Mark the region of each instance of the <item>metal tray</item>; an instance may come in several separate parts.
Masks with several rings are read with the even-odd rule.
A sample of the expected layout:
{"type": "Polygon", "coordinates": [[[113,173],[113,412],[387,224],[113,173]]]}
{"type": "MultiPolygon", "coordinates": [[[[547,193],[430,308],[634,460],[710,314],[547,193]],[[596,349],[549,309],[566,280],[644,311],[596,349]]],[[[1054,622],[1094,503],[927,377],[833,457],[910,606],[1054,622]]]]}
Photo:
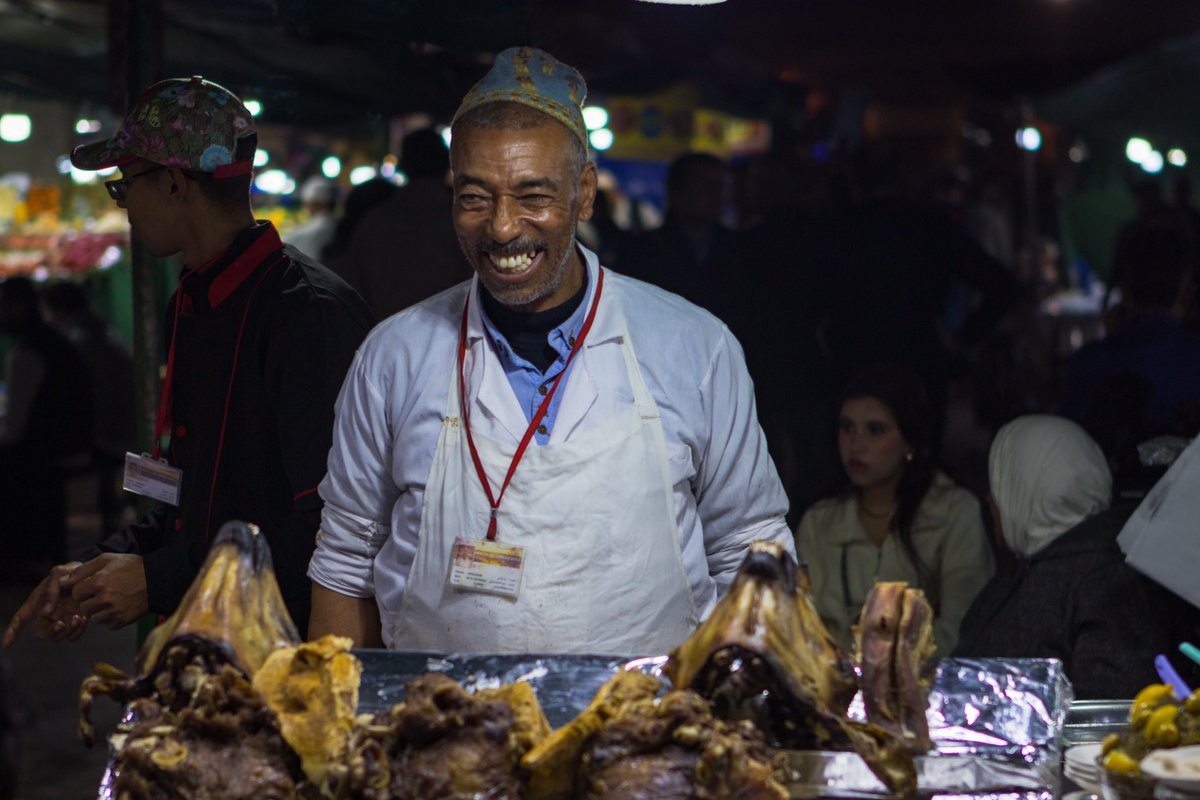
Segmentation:
{"type": "Polygon", "coordinates": [[[1129,712],[1132,700],[1083,700],[1073,702],[1069,708],[1066,721],[1063,727],[1063,738],[1067,745],[1094,743],[1102,741],[1109,733],[1121,731],[1127,725],[1129,712]]]}

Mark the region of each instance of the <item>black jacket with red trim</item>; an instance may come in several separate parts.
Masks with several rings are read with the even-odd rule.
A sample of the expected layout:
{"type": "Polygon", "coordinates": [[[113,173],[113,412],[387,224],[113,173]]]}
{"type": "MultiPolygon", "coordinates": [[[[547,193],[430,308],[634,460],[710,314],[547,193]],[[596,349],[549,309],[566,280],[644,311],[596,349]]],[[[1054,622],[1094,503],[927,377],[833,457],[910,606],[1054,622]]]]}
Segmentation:
{"type": "Polygon", "coordinates": [[[174,340],[168,461],[183,471],[179,508],[163,506],[138,524],[111,535],[93,552],[131,552],[143,555],[150,612],[168,615],[175,609],[203,562],[213,536],[223,523],[235,518],[257,524],[267,538],[283,597],[300,631],[306,630],[312,591],[306,572],[314,547],[322,504],[316,487],[324,475],[331,442],[335,399],[357,348],[371,326],[365,302],[340,278],[293,247],[283,245],[271,223],[260,223],[239,236],[224,255],[197,269],[185,271],[167,312],[166,341],[174,340]]]}

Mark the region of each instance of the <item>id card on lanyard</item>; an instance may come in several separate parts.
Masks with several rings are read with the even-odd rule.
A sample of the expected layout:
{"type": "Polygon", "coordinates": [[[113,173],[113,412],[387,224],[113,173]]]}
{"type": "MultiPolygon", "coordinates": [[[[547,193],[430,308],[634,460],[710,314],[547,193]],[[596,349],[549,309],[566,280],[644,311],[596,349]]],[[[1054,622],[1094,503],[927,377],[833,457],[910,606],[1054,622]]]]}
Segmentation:
{"type": "Polygon", "coordinates": [[[173,377],[175,346],[175,334],[178,328],[182,305],[183,290],[181,277],[176,296],[174,324],[172,328],[165,373],[155,423],[152,453],[140,455],[127,451],[122,485],[124,490],[178,507],[183,473],[181,469],[170,465],[161,456],[160,441],[170,426],[170,399],[173,377]]]}
{"type": "Polygon", "coordinates": [[[170,465],[163,459],[144,454],[138,455],[128,451],[125,456],[125,466],[122,486],[124,490],[175,506],[179,505],[180,492],[182,481],[182,470],[170,465]]]}
{"type": "Polygon", "coordinates": [[[524,563],[524,547],[501,544],[497,539],[497,515],[505,492],[535,432],[548,412],[550,404],[571,363],[583,346],[594,320],[603,288],[604,270],[600,267],[593,302],[575,340],[563,369],[555,379],[529,424],[516,450],[498,494],[494,493],[479,456],[472,436],[465,376],[465,360],[470,293],[464,306],[458,351],[459,391],[464,430],[475,470],[491,506],[490,520],[485,539],[460,537],[455,540],[448,581],[455,590],[491,593],[514,598],[518,596],[524,563]]]}

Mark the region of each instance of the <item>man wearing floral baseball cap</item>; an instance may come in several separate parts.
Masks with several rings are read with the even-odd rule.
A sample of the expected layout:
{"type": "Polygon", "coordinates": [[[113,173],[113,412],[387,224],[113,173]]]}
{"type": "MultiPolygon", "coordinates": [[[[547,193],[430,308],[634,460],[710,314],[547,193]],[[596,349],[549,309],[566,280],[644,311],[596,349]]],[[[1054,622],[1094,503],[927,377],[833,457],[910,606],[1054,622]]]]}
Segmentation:
{"type": "Polygon", "coordinates": [[[268,541],[284,600],[302,632],[308,620],[311,589],[305,573],[314,545],[322,504],[315,487],[324,475],[336,396],[357,347],[369,328],[369,313],[359,296],[340,278],[298,250],[283,244],[272,223],[255,220],[248,198],[257,136],[252,116],[237,96],[215,83],[196,77],[165,80],[148,88],[112,139],[76,147],[71,162],[81,170],[119,166],[122,177],[105,183],[111,197],[128,213],[132,235],[159,258],[179,254],[184,268],[166,314],[166,369],[157,413],[153,453],[127,455],[125,485],[161,503],[143,520],[110,536],[80,561],[57,565],[13,617],[2,641],[8,647],[31,622],[36,636],[58,640],[78,638],[91,620],[115,629],[150,613],[171,614],[202,564],[209,542],[222,524],[234,518],[257,524],[268,541]]]}

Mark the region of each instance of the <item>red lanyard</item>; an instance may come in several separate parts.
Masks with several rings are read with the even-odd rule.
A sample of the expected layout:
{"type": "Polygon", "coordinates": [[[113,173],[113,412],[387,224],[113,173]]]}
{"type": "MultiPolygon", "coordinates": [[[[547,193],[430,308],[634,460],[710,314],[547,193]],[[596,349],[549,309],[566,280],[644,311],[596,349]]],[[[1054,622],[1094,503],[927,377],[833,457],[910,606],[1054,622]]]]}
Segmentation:
{"type": "Polygon", "coordinates": [[[175,347],[175,335],[178,329],[182,306],[183,282],[191,273],[182,276],[176,291],[175,313],[167,358],[165,374],[160,392],[160,401],[156,417],[152,450],[152,457],[157,460],[161,457],[161,440],[171,424],[171,394],[173,382],[173,370],[175,347]]]}
{"type": "Polygon", "coordinates": [[[593,323],[603,289],[604,271],[600,267],[593,303],[572,347],[562,371],[557,376],[533,417],[517,448],[498,495],[494,494],[473,440],[469,418],[469,402],[465,388],[465,360],[467,333],[467,324],[470,294],[465,302],[460,331],[458,359],[460,400],[465,431],[470,452],[476,471],[491,506],[491,515],[486,537],[490,541],[496,541],[497,513],[504,494],[535,432],[547,413],[551,402],[561,381],[575,356],[581,349],[593,323]]]}

